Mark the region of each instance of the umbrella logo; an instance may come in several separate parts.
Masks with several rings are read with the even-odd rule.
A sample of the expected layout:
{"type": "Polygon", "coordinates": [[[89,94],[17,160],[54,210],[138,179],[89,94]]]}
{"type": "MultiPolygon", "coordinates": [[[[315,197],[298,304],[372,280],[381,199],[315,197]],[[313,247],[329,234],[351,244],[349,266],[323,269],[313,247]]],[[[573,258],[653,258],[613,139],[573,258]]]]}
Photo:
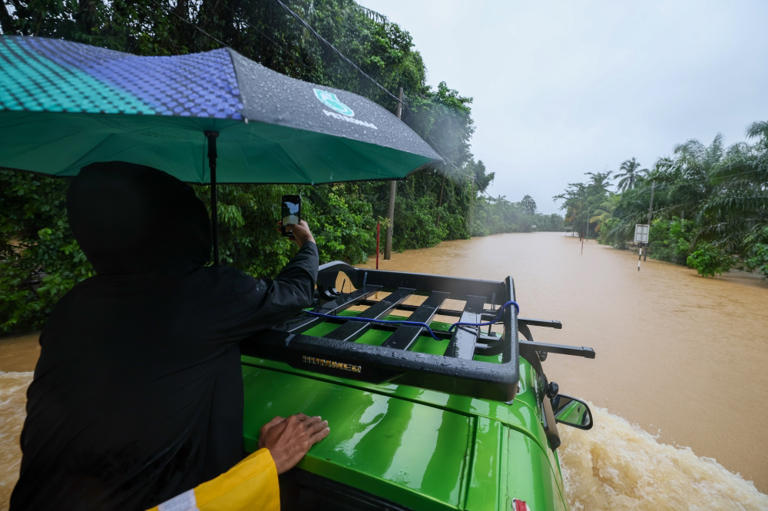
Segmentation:
{"type": "Polygon", "coordinates": [[[336,112],[346,116],[353,117],[355,112],[349,107],[338,99],[335,93],[330,92],[315,88],[313,88],[316,98],[325,105],[336,112]]]}

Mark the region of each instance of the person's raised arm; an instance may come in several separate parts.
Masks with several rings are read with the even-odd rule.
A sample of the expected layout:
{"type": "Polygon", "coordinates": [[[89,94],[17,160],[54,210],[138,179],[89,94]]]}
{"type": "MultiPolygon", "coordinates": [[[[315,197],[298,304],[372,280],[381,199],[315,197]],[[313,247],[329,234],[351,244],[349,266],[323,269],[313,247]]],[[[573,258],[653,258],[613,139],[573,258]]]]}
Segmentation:
{"type": "Polygon", "coordinates": [[[299,224],[290,226],[293,234],[293,240],[300,247],[298,252],[274,280],[262,279],[266,285],[264,301],[258,315],[272,323],[291,315],[299,310],[312,304],[314,296],[314,288],[318,270],[319,256],[315,240],[306,221],[302,220],[299,224]]]}
{"type": "MultiPolygon", "coordinates": [[[[300,249],[288,264],[271,283],[271,287],[267,289],[268,297],[279,309],[285,306],[290,307],[294,299],[307,298],[298,307],[304,307],[310,305],[312,301],[319,260],[319,256],[313,235],[306,221],[301,220],[299,224],[288,226],[293,234],[293,240],[300,249]],[[311,276],[311,283],[305,279],[307,275],[311,276]]],[[[273,312],[279,313],[283,311],[277,310],[273,312]]]]}
{"type": "Polygon", "coordinates": [[[291,260],[274,279],[264,278],[259,279],[247,276],[231,268],[222,269],[227,275],[216,292],[219,302],[226,311],[226,320],[218,324],[219,339],[237,340],[250,333],[273,326],[295,315],[302,309],[312,305],[319,263],[319,254],[314,238],[306,222],[301,220],[300,224],[293,225],[294,241],[300,248],[291,260]]]}
{"type": "Polygon", "coordinates": [[[293,238],[297,245],[301,248],[308,242],[315,243],[315,240],[312,234],[306,221],[301,220],[299,224],[291,225],[291,231],[293,234],[293,238]]]}

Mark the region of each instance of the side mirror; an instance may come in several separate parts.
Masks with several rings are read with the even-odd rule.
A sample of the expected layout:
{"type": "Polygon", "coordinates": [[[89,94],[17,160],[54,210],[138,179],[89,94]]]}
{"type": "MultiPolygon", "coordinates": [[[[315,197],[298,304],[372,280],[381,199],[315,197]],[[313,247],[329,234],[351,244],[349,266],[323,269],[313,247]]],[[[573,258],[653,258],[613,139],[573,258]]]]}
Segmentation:
{"type": "Polygon", "coordinates": [[[567,395],[557,394],[552,400],[552,406],[554,415],[557,422],[581,429],[588,430],[592,428],[593,424],[592,415],[588,406],[585,402],[567,395]]]}

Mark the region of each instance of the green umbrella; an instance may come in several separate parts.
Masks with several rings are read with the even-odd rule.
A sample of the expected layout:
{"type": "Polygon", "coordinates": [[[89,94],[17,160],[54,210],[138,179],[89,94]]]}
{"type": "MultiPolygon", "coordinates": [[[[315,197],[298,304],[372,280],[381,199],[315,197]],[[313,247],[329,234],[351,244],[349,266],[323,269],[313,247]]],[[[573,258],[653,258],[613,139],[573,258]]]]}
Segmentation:
{"type": "Polygon", "coordinates": [[[411,172],[440,160],[436,152],[405,124],[381,106],[354,93],[297,80],[265,68],[228,48],[201,53],[166,57],[143,57],[67,41],[32,37],[0,36],[0,167],[71,177],[91,162],[120,160],[159,168],[186,182],[212,184],[212,217],[216,225],[215,183],[294,183],[311,184],[343,181],[404,178],[411,172]]]}

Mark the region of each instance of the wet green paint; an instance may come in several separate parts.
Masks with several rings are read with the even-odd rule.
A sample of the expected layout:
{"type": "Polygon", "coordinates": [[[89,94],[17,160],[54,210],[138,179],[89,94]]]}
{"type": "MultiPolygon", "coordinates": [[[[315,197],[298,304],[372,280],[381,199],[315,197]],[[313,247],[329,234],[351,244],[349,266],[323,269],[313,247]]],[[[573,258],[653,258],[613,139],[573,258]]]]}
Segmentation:
{"type": "MultiPolygon", "coordinates": [[[[484,510],[508,509],[512,498],[523,498],[535,509],[565,509],[558,461],[548,446],[541,426],[532,369],[528,363],[521,359],[521,379],[516,400],[510,404],[456,395],[391,383],[376,384],[294,369],[288,364],[243,356],[243,375],[245,394],[244,440],[247,451],[256,448],[260,426],[276,415],[286,416],[299,412],[321,416],[330,422],[331,435],[314,447],[299,467],[388,499],[413,509],[461,509],[484,510]]],[[[318,332],[329,327],[320,325],[318,332]]]]}

